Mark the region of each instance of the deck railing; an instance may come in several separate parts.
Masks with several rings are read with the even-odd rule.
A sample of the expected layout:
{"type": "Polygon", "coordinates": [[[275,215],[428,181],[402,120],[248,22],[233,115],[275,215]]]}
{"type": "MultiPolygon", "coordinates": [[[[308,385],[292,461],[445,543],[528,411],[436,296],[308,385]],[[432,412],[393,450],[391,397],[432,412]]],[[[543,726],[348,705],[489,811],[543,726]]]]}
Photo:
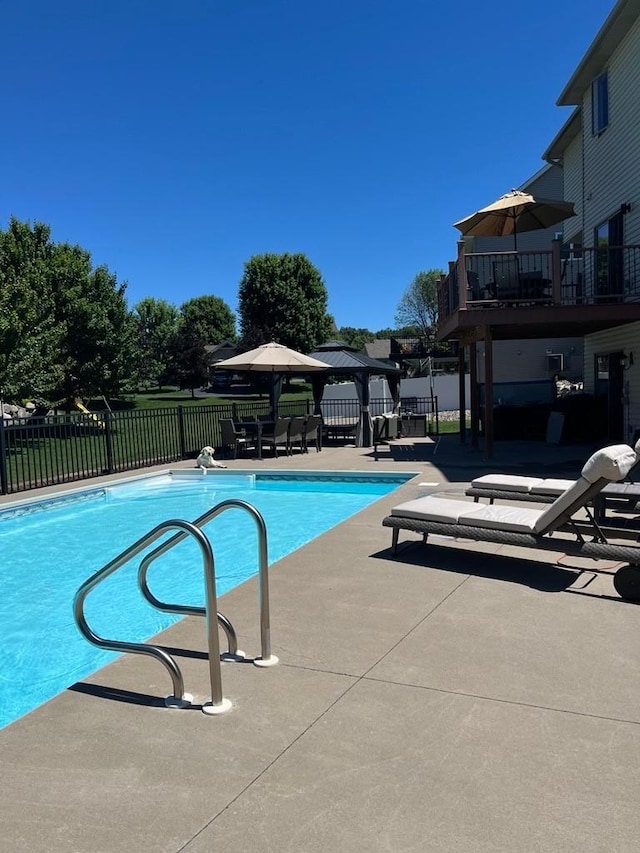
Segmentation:
{"type": "Polygon", "coordinates": [[[559,241],[554,241],[550,250],[465,254],[462,246],[457,262],[450,262],[448,275],[438,285],[438,305],[440,322],[446,319],[459,309],[526,307],[541,305],[591,305],[607,303],[621,303],[640,300],[640,246],[636,245],[563,249],[559,241]]]}

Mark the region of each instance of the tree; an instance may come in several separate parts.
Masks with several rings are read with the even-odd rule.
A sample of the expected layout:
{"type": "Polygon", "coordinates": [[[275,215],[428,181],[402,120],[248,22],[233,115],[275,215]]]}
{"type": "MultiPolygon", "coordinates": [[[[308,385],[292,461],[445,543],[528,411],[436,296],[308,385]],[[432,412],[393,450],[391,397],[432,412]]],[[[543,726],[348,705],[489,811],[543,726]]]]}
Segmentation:
{"type": "Polygon", "coordinates": [[[64,376],[56,392],[60,398],[70,401],[77,397],[96,395],[119,395],[124,384],[130,382],[135,366],[136,327],[126,301],[126,284],[118,284],[116,277],[105,265],[92,269],[90,254],[78,246],[56,244],[54,254],[54,279],[56,291],[56,319],[61,333],[60,360],[64,376]]]}
{"type": "Polygon", "coordinates": [[[12,217],[6,231],[0,231],[0,397],[7,400],[33,399],[43,402],[50,400],[51,390],[60,380],[62,374],[58,355],[61,334],[55,316],[54,288],[52,284],[51,267],[54,246],[50,239],[50,229],[42,223],[23,223],[12,217]]]}
{"type": "Polygon", "coordinates": [[[203,386],[208,378],[208,359],[205,347],[205,340],[192,333],[186,326],[181,325],[173,339],[172,346],[172,357],[169,365],[168,378],[182,389],[189,388],[194,398],[194,389],[203,386]]]}
{"type": "Polygon", "coordinates": [[[419,272],[405,291],[398,305],[394,321],[400,325],[416,326],[421,336],[426,337],[432,336],[438,318],[437,297],[437,284],[440,278],[444,274],[442,270],[436,268],[419,272]]]}
{"type": "Polygon", "coordinates": [[[200,339],[206,344],[218,344],[227,341],[235,341],[236,337],[235,316],[229,307],[221,298],[210,295],[205,295],[188,300],[180,306],[180,325],[182,329],[187,331],[188,336],[192,339],[200,339]]]}
{"type": "Polygon", "coordinates": [[[244,273],[239,286],[239,310],[243,347],[249,349],[272,340],[302,352],[309,352],[329,337],[333,320],[327,313],[328,294],[320,273],[303,254],[286,254],[258,254],[245,263],[244,273]]]}
{"type": "Polygon", "coordinates": [[[378,339],[394,338],[415,337],[419,335],[419,329],[413,325],[391,328],[387,328],[376,331],[375,336],[378,339]]]}
{"type": "Polygon", "coordinates": [[[117,393],[130,376],[134,354],[134,329],[125,298],[126,284],[120,285],[106,267],[93,268],[90,254],[78,246],[52,242],[49,227],[41,223],[22,223],[12,217],[6,232],[0,232],[0,372],[3,396],[8,399],[28,398],[48,403],[83,395],[117,393]]]}
{"type": "Polygon", "coordinates": [[[376,336],[367,329],[363,328],[346,327],[342,327],[336,331],[339,339],[344,341],[351,346],[359,350],[364,350],[365,344],[374,341],[376,336]]]}
{"type": "Polygon", "coordinates": [[[173,350],[173,343],[178,330],[180,314],[175,306],[164,300],[146,296],[135,305],[132,313],[137,329],[137,370],[139,384],[144,387],[153,382],[160,386],[167,378],[173,350]]]}

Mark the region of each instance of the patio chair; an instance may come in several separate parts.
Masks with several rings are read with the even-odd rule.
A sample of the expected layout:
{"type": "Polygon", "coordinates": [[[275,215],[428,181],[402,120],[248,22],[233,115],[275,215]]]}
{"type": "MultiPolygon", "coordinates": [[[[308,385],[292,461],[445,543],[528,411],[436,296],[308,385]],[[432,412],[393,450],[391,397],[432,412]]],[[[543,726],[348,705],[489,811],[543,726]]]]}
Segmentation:
{"type": "Polygon", "coordinates": [[[373,428],[372,440],[374,449],[374,460],[378,461],[378,446],[381,444],[387,444],[391,440],[398,437],[398,417],[393,413],[386,413],[372,418],[373,428]]]}
{"type": "Polygon", "coordinates": [[[289,432],[288,436],[289,442],[289,454],[292,454],[294,445],[297,444],[301,453],[304,452],[304,437],[306,416],[293,416],[290,420],[289,432]]]}
{"type": "Polygon", "coordinates": [[[482,294],[480,286],[478,272],[471,270],[466,270],[467,280],[467,301],[476,301],[482,299],[482,294]]]}
{"type": "Polygon", "coordinates": [[[321,438],[322,416],[317,414],[307,416],[305,426],[303,446],[304,452],[308,452],[309,446],[314,445],[317,452],[321,452],[321,438]]]}
{"type": "Polygon", "coordinates": [[[237,459],[238,451],[245,452],[247,447],[250,443],[248,437],[241,431],[237,429],[231,418],[225,418],[220,420],[220,424],[222,433],[222,446],[225,456],[232,453],[234,459],[237,459]]]}
{"type": "Polygon", "coordinates": [[[502,259],[493,262],[494,283],[496,294],[496,298],[500,301],[514,301],[520,299],[520,279],[518,258],[513,256],[500,258],[502,259]]]}
{"type": "Polygon", "coordinates": [[[614,585],[620,596],[628,600],[640,601],[640,545],[611,543],[591,517],[575,516],[610,483],[622,480],[639,460],[635,450],[626,445],[615,445],[600,450],[591,456],[582,469],[581,474],[553,503],[544,509],[490,505],[434,496],[419,498],[396,506],[382,522],[383,526],[392,528],[392,553],[397,554],[399,530],[408,530],[421,533],[425,544],[429,533],[476,541],[484,541],[521,547],[563,552],[575,556],[628,562],[614,574],[614,585]],[[562,533],[562,537],[552,538],[554,532],[562,533]]]}
{"type": "Polygon", "coordinates": [[[289,455],[289,434],[290,418],[279,417],[275,420],[273,432],[262,433],[261,442],[262,440],[262,447],[269,446],[273,447],[275,457],[277,458],[278,452],[277,453],[278,446],[284,446],[285,450],[285,454],[289,455]]]}

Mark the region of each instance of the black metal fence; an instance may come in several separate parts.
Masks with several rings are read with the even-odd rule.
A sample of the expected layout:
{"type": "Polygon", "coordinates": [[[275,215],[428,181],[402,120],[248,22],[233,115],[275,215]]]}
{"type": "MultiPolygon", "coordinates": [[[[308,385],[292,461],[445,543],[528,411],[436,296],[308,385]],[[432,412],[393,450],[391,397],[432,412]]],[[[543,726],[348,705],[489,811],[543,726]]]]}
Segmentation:
{"type": "MultiPolygon", "coordinates": [[[[227,404],[143,410],[107,411],[14,419],[5,424],[0,418],[0,494],[11,494],[35,488],[79,481],[105,474],[118,473],[195,457],[203,446],[222,447],[220,419],[269,415],[269,402],[235,402],[227,404]]],[[[323,401],[322,408],[325,419],[357,419],[359,408],[358,400],[323,401]]],[[[281,402],[277,408],[282,416],[312,413],[312,400],[281,402]]],[[[437,430],[437,402],[427,399],[419,401],[414,397],[415,411],[429,413],[437,430]]],[[[377,414],[390,408],[390,402],[371,400],[371,413],[377,414]]]]}
{"type": "MultiPolygon", "coordinates": [[[[346,423],[358,421],[361,403],[356,399],[335,399],[333,400],[323,400],[321,404],[323,419],[325,423],[346,423]]],[[[400,409],[402,413],[427,415],[429,422],[433,424],[433,431],[437,432],[438,416],[438,408],[437,397],[414,397],[406,398],[401,398],[400,409]]],[[[369,410],[372,417],[391,411],[393,407],[392,401],[388,398],[371,398],[369,406],[369,410]]]]}

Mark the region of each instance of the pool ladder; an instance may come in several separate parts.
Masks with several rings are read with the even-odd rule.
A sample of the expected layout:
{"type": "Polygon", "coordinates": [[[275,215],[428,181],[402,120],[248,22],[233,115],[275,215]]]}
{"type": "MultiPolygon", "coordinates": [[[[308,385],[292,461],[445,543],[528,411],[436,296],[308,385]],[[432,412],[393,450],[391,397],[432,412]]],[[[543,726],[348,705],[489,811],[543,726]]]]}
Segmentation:
{"type": "Polygon", "coordinates": [[[257,509],[247,502],[236,499],[226,499],[192,522],[172,518],[159,524],[86,580],[79,588],[74,598],[74,616],[79,629],[88,641],[99,647],[115,651],[149,655],[159,661],[167,670],[172,680],[173,692],[164,702],[168,707],[188,707],[194,698],[184,691],[184,680],[177,662],[165,649],[152,644],[112,640],[98,636],[88,625],[84,612],[84,603],[87,596],[99,583],[114,573],[160,537],[173,529],[179,531],[143,557],[138,570],[138,585],[143,595],[151,605],[162,611],[187,615],[198,615],[206,617],[211,700],[201,705],[204,714],[215,715],[223,713],[231,708],[231,702],[223,697],[222,686],[218,624],[222,627],[227,637],[229,651],[223,656],[227,660],[244,659],[244,653],[238,651],[236,634],[232,624],[225,616],[217,611],[215,564],[212,546],[201,528],[211,520],[227,510],[234,508],[244,510],[252,516],[258,528],[259,570],[259,591],[261,654],[252,661],[256,666],[267,667],[278,664],[278,658],[271,654],[270,641],[267,534],[264,519],[257,509]],[[192,537],[199,546],[202,556],[205,585],[206,603],[204,607],[168,603],[161,601],[152,594],[147,583],[148,570],[153,562],[188,537],[192,537]]]}

